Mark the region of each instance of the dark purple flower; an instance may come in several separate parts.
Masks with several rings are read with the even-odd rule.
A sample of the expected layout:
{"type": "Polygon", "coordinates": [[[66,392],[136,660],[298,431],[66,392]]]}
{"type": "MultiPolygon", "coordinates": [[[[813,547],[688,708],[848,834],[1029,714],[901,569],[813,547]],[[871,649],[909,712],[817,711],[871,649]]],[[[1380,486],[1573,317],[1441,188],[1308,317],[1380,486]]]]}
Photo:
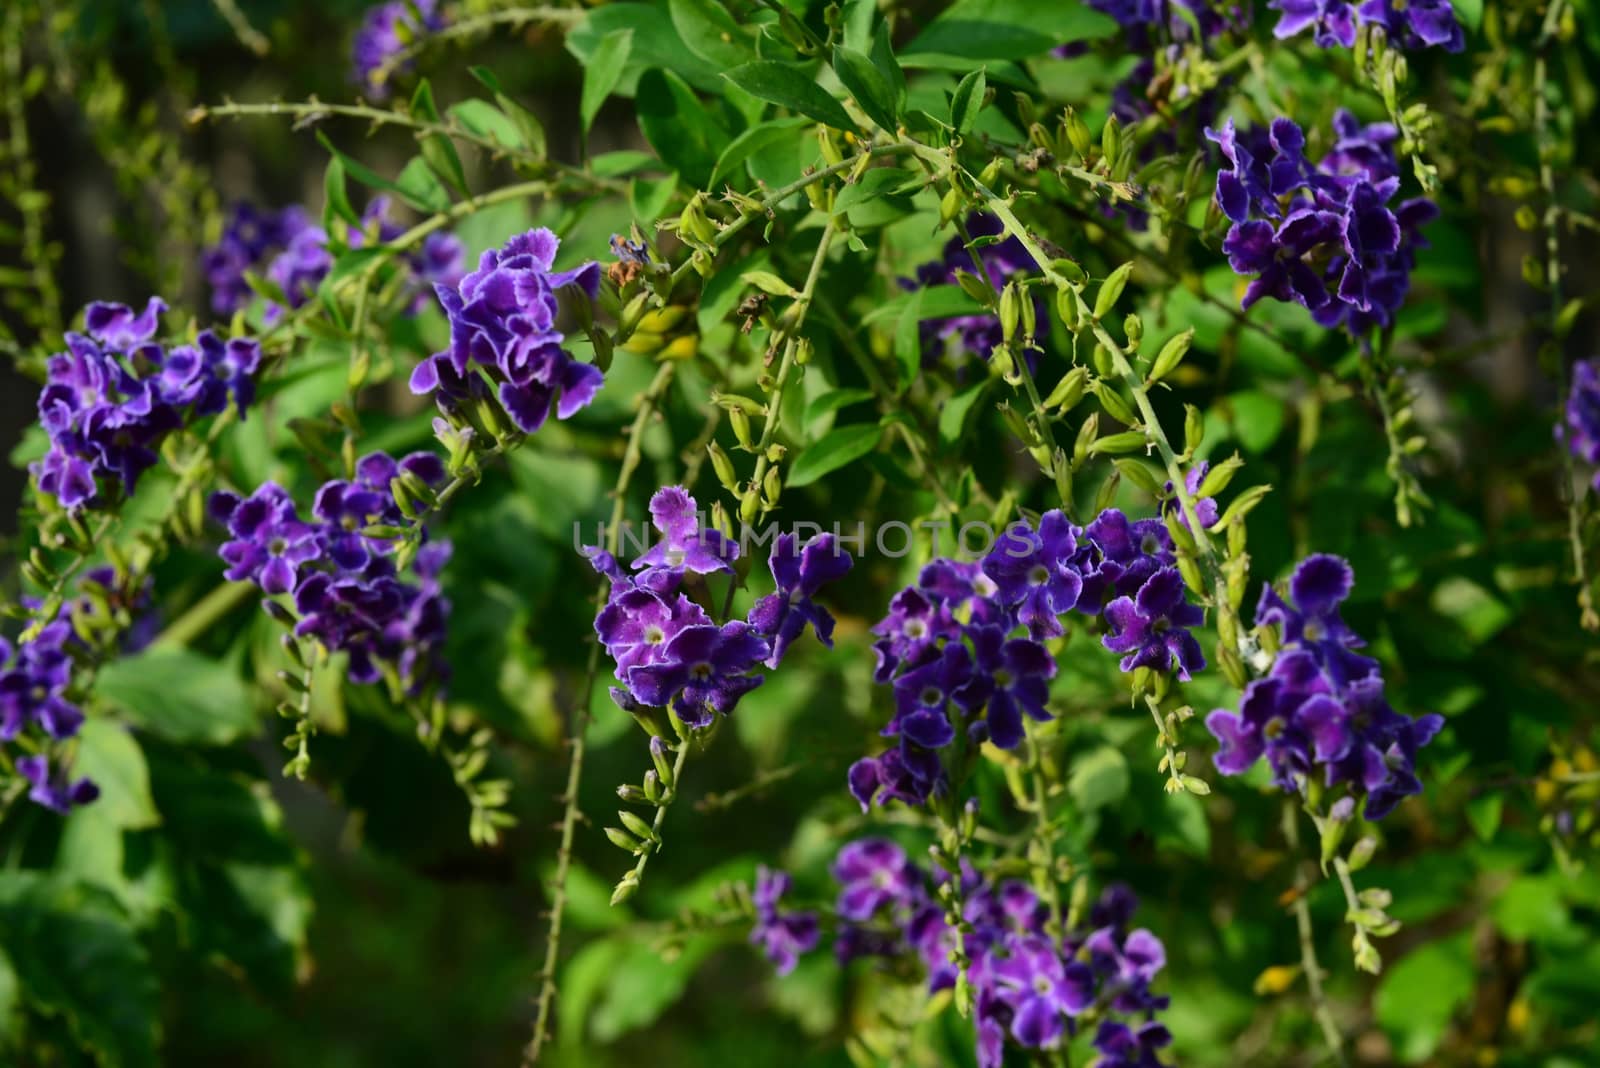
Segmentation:
{"type": "Polygon", "coordinates": [[[436,32],[446,26],[436,0],[389,0],[369,8],[355,37],[352,49],[353,80],[375,99],[383,100],[390,94],[388,76],[396,70],[409,70],[411,66],[409,59],[394,66],[393,61],[411,42],[428,33],[436,32]]]}
{"type": "Polygon", "coordinates": [[[945,646],[939,655],[899,675],[893,684],[897,711],[884,733],[895,734],[925,749],[939,749],[954,740],[955,730],[948,713],[948,703],[969,685],[973,678],[973,664],[971,654],[963,644],[953,643],[945,646]]]}
{"type": "Polygon", "coordinates": [[[790,887],[791,880],[787,873],[759,866],[752,899],[756,910],[756,922],[750,934],[751,944],[759,945],[780,976],[789,974],[796,966],[799,956],[815,948],[820,936],[818,917],[814,912],[781,910],[779,903],[790,887]]]}
{"type": "Polygon", "coordinates": [[[715,713],[730,714],[741,697],[762,683],[764,676],[748,674],[770,655],[770,644],[741,621],[732,621],[719,628],[711,623],[684,627],[665,645],[659,661],[629,669],[627,683],[634,697],[644,705],[664,708],[670,703],[687,726],[700,727],[710,723],[715,713]]]}
{"type": "Polygon", "coordinates": [[[944,773],[936,752],[920,748],[903,738],[900,746],[873,757],[865,757],[853,763],[848,773],[848,787],[864,812],[875,802],[881,805],[895,800],[912,807],[924,805],[933,795],[944,787],[944,773]]]}
{"type": "MultiPolygon", "coordinates": [[[[1219,517],[1218,505],[1214,498],[1198,496],[1200,488],[1210,470],[1209,462],[1202,460],[1191,467],[1185,476],[1185,490],[1193,506],[1195,514],[1202,527],[1208,528],[1216,523],[1219,517]]],[[[1163,507],[1163,513],[1176,513],[1185,529],[1190,526],[1188,516],[1174,492],[1174,486],[1170,480],[1164,484],[1164,493],[1169,496],[1163,507]]]]}
{"type": "MultiPolygon", "coordinates": [[[[922,321],[919,327],[924,364],[932,364],[942,357],[951,338],[959,339],[958,350],[987,359],[1004,338],[999,317],[988,313],[922,321]]],[[[1034,269],[1035,265],[1021,242],[1013,236],[1006,237],[1003,223],[995,216],[975,212],[966,219],[967,233],[974,239],[1000,239],[977,247],[976,254],[986,280],[999,292],[1013,275],[1034,269]]],[[[908,291],[931,286],[957,284],[957,271],[975,273],[978,267],[964,240],[959,235],[946,242],[939,259],[918,266],[913,279],[902,279],[900,285],[908,291]]],[[[1032,294],[1038,321],[1046,321],[1047,311],[1041,297],[1032,294]]]]}
{"type": "Polygon", "coordinates": [[[1045,938],[1030,936],[1017,939],[1009,946],[1010,956],[992,965],[999,996],[1013,1008],[1012,1034],[1023,1047],[1036,1049],[1057,1047],[1064,1031],[1066,1017],[1079,1015],[1094,1002],[1094,975],[1087,966],[1078,962],[1064,963],[1057,947],[1045,938]]]}
{"type": "Polygon", "coordinates": [[[225,495],[212,507],[226,510],[226,520],[231,539],[223,544],[219,553],[228,567],[225,576],[234,581],[255,581],[269,594],[288,593],[296,587],[300,567],[319,558],[322,553],[317,527],[299,520],[292,498],[282,486],[268,481],[246,498],[228,502],[225,495]]]}
{"type": "Polygon", "coordinates": [[[90,803],[100,796],[98,787],[87,778],[80,778],[69,783],[63,776],[52,776],[48,759],[44,754],[19,757],[15,763],[18,773],[31,784],[29,799],[64,816],[73,806],[90,803]]]}
{"type": "Polygon", "coordinates": [[[1572,454],[1582,462],[1596,467],[1592,485],[1600,491],[1600,360],[1578,360],[1572,365],[1570,388],[1565,411],[1565,427],[1562,433],[1572,454]]]}
{"type": "Polygon", "coordinates": [[[1160,672],[1172,670],[1175,664],[1179,679],[1187,681],[1192,672],[1203,669],[1205,661],[1198,642],[1187,629],[1203,623],[1204,614],[1200,608],[1187,602],[1184,583],[1176,568],[1163,568],[1148,579],[1134,597],[1121,596],[1106,606],[1105,617],[1111,629],[1101,642],[1110,651],[1124,653],[1120,666],[1127,673],[1144,666],[1160,672]]]}
{"type": "Polygon", "coordinates": [[[883,911],[895,916],[912,907],[922,875],[909,861],[905,852],[898,844],[884,838],[867,838],[854,841],[841,848],[831,867],[831,873],[840,886],[836,909],[839,916],[846,920],[862,922],[872,919],[883,911]]]}
{"type": "Polygon", "coordinates": [[[732,562],[738,558],[738,545],[710,526],[702,527],[695,499],[682,487],[672,486],[660,489],[653,495],[649,506],[653,524],[661,537],[650,549],[633,561],[633,568],[664,568],[701,574],[709,574],[716,571],[732,572],[732,562]]]}
{"type": "Polygon", "coordinates": [[[574,360],[562,346],[565,336],[555,329],[559,290],[574,286],[592,300],[598,295],[599,267],[592,261],[566,272],[551,272],[560,241],[546,228],[512,237],[502,249],[484,251],[476,270],[465,274],[456,287],[439,284],[435,288],[450,323],[450,347],[428,358],[414,370],[409,385],[414,394],[433,394],[446,416],[462,401],[481,396],[482,384],[474,365],[488,372],[502,407],[520,431],[531,433],[539,429],[553,409],[558,419],[567,419],[590,403],[603,381],[598,367],[574,360]]]}
{"type": "Polygon", "coordinates": [[[1045,647],[1036,641],[1023,638],[1006,639],[1000,627],[983,626],[968,629],[975,663],[971,682],[954,696],[969,711],[985,705],[989,738],[999,749],[1013,749],[1023,738],[1023,714],[1037,721],[1052,719],[1045,706],[1048,700],[1049,682],[1056,674],[1056,661],[1045,647]]]}
{"type": "Polygon", "coordinates": [[[1100,1056],[1090,1068],[1160,1068],[1163,1064],[1158,1055],[1173,1040],[1170,1032],[1161,1022],[1149,1021],[1133,1025],[1117,1020],[1104,1020],[1097,1030],[1093,1043],[1100,1056]]]}
{"type": "Polygon", "coordinates": [[[752,607],[747,618],[753,629],[771,641],[773,650],[767,666],[777,668],[789,645],[803,633],[806,624],[810,623],[819,641],[831,650],[835,621],[826,608],[815,603],[813,598],[823,585],[842,578],[854,564],[851,555],[840,547],[832,534],[820,534],[808,540],[802,549],[795,534],[779,534],[768,559],[777,588],[776,592],[760,599],[752,607]]]}
{"type": "Polygon", "coordinates": [[[1102,613],[1108,596],[1133,596],[1156,571],[1175,565],[1170,535],[1160,519],[1132,521],[1119,509],[1107,509],[1086,527],[1075,564],[1082,576],[1083,586],[1077,607],[1078,612],[1094,615],[1102,613]]]}
{"type": "Polygon", "coordinates": [[[1034,638],[1056,637],[1065,632],[1059,618],[1077,606],[1084,582],[1074,563],[1078,532],[1059,509],[1042,514],[1037,532],[1024,523],[1012,524],[982,561],[983,571],[995,584],[999,601],[1016,609],[1018,621],[1027,627],[1034,638]]]}
{"type": "Polygon", "coordinates": [[[1257,626],[1272,625],[1278,627],[1284,647],[1304,648],[1311,652],[1336,687],[1378,671],[1377,661],[1351,651],[1366,645],[1344,622],[1338,609],[1353,588],[1353,573],[1347,562],[1338,557],[1326,554],[1313,554],[1298,564],[1288,583],[1289,602],[1270,585],[1264,587],[1256,608],[1255,619],[1257,626]]]}

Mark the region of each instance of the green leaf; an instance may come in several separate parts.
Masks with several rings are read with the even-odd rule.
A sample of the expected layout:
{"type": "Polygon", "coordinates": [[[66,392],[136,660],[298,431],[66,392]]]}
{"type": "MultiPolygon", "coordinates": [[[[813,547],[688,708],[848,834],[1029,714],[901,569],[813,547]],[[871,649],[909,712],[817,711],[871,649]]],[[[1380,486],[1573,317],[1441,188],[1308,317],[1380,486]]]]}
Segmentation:
{"type": "Polygon", "coordinates": [[[724,77],[753,96],[814,119],[836,129],[857,132],[857,128],[841,104],[798,67],[774,61],[755,61],[726,72],[724,77]]]}
{"type": "Polygon", "coordinates": [[[809,120],[796,117],[779,117],[766,120],[746,130],[731,141],[716,162],[709,184],[714,186],[737,169],[749,158],[767,147],[791,140],[795,129],[810,125],[809,120]]]}
{"type": "MultiPolygon", "coordinates": [[[[336,147],[323,131],[317,129],[316,136],[325,149],[339,161],[348,177],[369,188],[392,194],[417,211],[431,214],[441,209],[427,202],[419,200],[414,192],[388,180],[359,161],[336,147]]],[[[268,297],[282,303],[281,292],[277,297],[268,297]]]]}
{"type": "Polygon", "coordinates": [[[1466,816],[1475,833],[1481,841],[1487,842],[1493,839],[1500,825],[1504,806],[1504,796],[1499,793],[1489,793],[1473,799],[1466,804],[1466,816]]]}
{"type": "Polygon", "coordinates": [[[113,661],[100,670],[96,680],[96,695],[119,709],[130,722],[167,740],[181,744],[224,745],[254,731],[257,725],[253,693],[229,667],[186,649],[157,647],[113,661]]]}
{"type": "Polygon", "coordinates": [[[707,61],[687,47],[663,4],[637,3],[614,3],[592,8],[583,22],[566,35],[566,47],[586,68],[603,38],[619,30],[632,29],[634,36],[630,60],[616,91],[623,95],[647,96],[647,90],[639,84],[644,72],[652,68],[670,71],[697,88],[709,91],[717,88],[722,67],[707,61]]]}
{"type": "Polygon", "coordinates": [[[469,99],[455,104],[448,109],[448,114],[464,128],[476,135],[497,143],[511,150],[526,150],[528,146],[527,140],[517,122],[499,108],[482,99],[469,99]]]}
{"type": "Polygon", "coordinates": [[[732,67],[750,60],[755,55],[740,27],[722,4],[711,0],[669,0],[669,11],[673,25],[691,52],[720,68],[732,67]]]}
{"type": "Polygon", "coordinates": [[[817,396],[807,405],[803,421],[808,426],[824,416],[849,406],[872,400],[875,394],[869,389],[835,389],[817,396]]]}
{"type": "Polygon", "coordinates": [[[873,38],[873,43],[870,55],[874,64],[887,83],[893,95],[894,109],[898,116],[905,102],[907,94],[907,86],[904,73],[894,53],[887,22],[879,23],[873,38]]]}
{"type": "Polygon", "coordinates": [[[893,197],[905,202],[909,211],[909,198],[899,190],[910,184],[914,186],[920,184],[918,177],[908,170],[889,167],[868,169],[859,180],[845,185],[836,198],[834,204],[834,213],[847,212],[856,207],[884,197],[893,197]]]}
{"type": "Polygon", "coordinates": [[[1069,792],[1080,809],[1087,812],[1119,802],[1127,795],[1130,777],[1126,759],[1119,750],[1111,746],[1103,746],[1074,760],[1068,786],[1069,792]]]}
{"type": "Polygon", "coordinates": [[[139,744],[127,729],[106,719],[89,719],[80,728],[77,756],[73,767],[73,776],[86,776],[99,786],[100,796],[92,807],[122,829],[152,828],[161,822],[151,793],[148,767],[139,744]]]}
{"type": "Polygon", "coordinates": [[[877,423],[857,424],[836,428],[804,450],[794,462],[785,480],[787,487],[803,487],[873,451],[881,439],[883,428],[877,423]]]}
{"type": "Polygon", "coordinates": [[[868,325],[885,319],[898,317],[913,304],[917,305],[919,318],[924,320],[982,313],[983,307],[957,285],[940,285],[916,289],[899,295],[868,310],[862,317],[863,324],[868,325]]]}
{"type": "Polygon", "coordinates": [[[703,188],[709,184],[710,176],[729,141],[727,132],[681,77],[668,71],[652,70],[641,75],[636,105],[637,117],[642,133],[664,163],[691,184],[703,188]]]}
{"type": "Polygon", "coordinates": [[[1234,434],[1246,450],[1259,454],[1272,446],[1283,429],[1285,418],[1284,403],[1273,395],[1259,390],[1248,390],[1232,394],[1224,400],[1234,434]]]}
{"type": "Polygon", "coordinates": [[[719,939],[705,935],[696,935],[688,938],[677,952],[670,956],[662,954],[654,943],[646,938],[624,942],[626,948],[609,972],[609,981],[591,1019],[591,1031],[598,1042],[608,1043],[628,1032],[651,1025],[685,993],[690,979],[701,962],[719,943],[719,939]]]}
{"type": "MultiPolygon", "coordinates": [[[[427,133],[419,137],[421,156],[443,181],[464,197],[469,196],[463,164],[452,140],[444,133],[427,133]]],[[[427,79],[421,79],[411,99],[410,109],[413,116],[431,123],[442,124],[442,119],[433,97],[430,84],[427,79]]]]}
{"type": "Polygon", "coordinates": [[[351,204],[348,195],[344,165],[337,157],[332,157],[329,162],[325,171],[324,186],[325,202],[323,216],[324,228],[331,230],[331,221],[335,218],[343,219],[350,226],[360,226],[360,217],[351,204]]]}
{"type": "Polygon", "coordinates": [[[949,399],[940,409],[938,429],[940,441],[947,447],[954,445],[962,436],[971,413],[988,388],[989,381],[987,378],[949,399]]]}
{"type": "Polygon", "coordinates": [[[865,113],[884,131],[893,133],[897,126],[898,102],[896,93],[882,73],[868,56],[848,48],[838,47],[834,52],[832,65],[841,82],[865,113]]]}
{"type": "Polygon", "coordinates": [[[617,87],[632,49],[633,33],[632,29],[620,29],[605,36],[596,48],[585,68],[580,101],[580,113],[583,131],[587,133],[599,109],[617,87]]]}
{"type": "Polygon", "coordinates": [[[149,959],[124,912],[109,893],[82,883],[32,872],[0,872],[0,924],[8,956],[26,1004],[39,1013],[60,1018],[73,1039],[106,1068],[153,1068],[157,1063],[156,1049],[159,1030],[159,987],[149,959]]]}
{"type": "Polygon", "coordinates": [[[922,308],[929,295],[929,289],[918,288],[911,292],[897,322],[894,340],[894,352],[900,367],[902,388],[908,388],[916,379],[921,369],[922,357],[922,347],[920,325],[923,315],[922,308]]]}
{"type": "Polygon", "coordinates": [[[1110,36],[1117,31],[1116,22],[1075,0],[1054,0],[1046,5],[1035,0],[958,0],[931,22],[902,52],[906,55],[917,53],[934,53],[976,60],[1017,60],[1034,56],[1071,41],[1110,36]]]}
{"type": "Polygon", "coordinates": [[[1393,1039],[1399,1059],[1408,1063],[1423,1063],[1432,1056],[1457,1010],[1465,1006],[1471,997],[1475,983],[1468,932],[1421,946],[1388,967],[1376,990],[1373,1001],[1376,1018],[1393,1039]]]}
{"type": "Polygon", "coordinates": [[[983,104],[987,89],[987,84],[984,70],[980,68],[963,78],[952,97],[950,116],[950,125],[959,136],[969,132],[983,104]]]}
{"type": "Polygon", "coordinates": [[[1452,9],[1464,28],[1474,34],[1479,33],[1482,24],[1484,5],[1483,0],[1452,0],[1452,9]]]}

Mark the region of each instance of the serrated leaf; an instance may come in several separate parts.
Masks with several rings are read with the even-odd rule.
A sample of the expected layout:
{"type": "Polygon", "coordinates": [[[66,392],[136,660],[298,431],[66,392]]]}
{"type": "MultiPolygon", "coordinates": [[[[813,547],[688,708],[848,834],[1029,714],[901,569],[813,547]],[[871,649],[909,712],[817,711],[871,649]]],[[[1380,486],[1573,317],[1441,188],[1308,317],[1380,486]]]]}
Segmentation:
{"type": "Polygon", "coordinates": [[[724,73],[724,77],[753,96],[809,117],[837,129],[853,132],[860,132],[841,104],[798,67],[785,63],[763,60],[747,63],[724,73]]]}
{"type": "Polygon", "coordinates": [[[884,427],[876,423],[868,424],[856,424],[836,428],[808,447],[797,457],[784,480],[787,487],[803,487],[873,451],[881,439],[884,427]]]}

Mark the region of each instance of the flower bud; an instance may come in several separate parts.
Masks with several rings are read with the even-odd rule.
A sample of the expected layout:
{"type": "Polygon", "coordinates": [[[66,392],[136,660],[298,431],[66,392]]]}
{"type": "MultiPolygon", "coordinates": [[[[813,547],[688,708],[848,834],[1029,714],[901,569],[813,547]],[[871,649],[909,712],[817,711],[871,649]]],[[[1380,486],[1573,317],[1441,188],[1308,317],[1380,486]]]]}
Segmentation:
{"type": "Polygon", "coordinates": [[[707,450],[715,473],[721,485],[730,492],[736,492],[738,480],[736,471],[731,460],[720,446],[713,441],[708,443],[707,450]]]}
{"type": "Polygon", "coordinates": [[[1075,366],[1054,388],[1044,402],[1045,408],[1056,408],[1061,414],[1069,411],[1080,402],[1085,392],[1088,374],[1087,368],[1075,366]]]}
{"type": "Polygon", "coordinates": [[[1020,299],[1017,283],[1013,281],[1007,283],[1002,290],[999,306],[999,314],[1004,342],[1011,342],[1015,337],[1020,321],[1021,310],[1019,304],[1020,299]]]}
{"type": "Polygon", "coordinates": [[[674,785],[674,778],[671,761],[668,756],[669,750],[662,738],[658,736],[653,736],[649,744],[651,758],[661,782],[665,788],[670,790],[674,785]]]}

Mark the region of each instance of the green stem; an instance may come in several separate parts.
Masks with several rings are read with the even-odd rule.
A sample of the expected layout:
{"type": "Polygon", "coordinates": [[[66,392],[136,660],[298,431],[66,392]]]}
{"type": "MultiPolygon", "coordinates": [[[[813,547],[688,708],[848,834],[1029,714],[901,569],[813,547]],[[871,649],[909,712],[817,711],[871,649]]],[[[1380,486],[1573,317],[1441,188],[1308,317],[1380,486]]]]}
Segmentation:
{"type": "Polygon", "coordinates": [[[212,590],[160,632],[151,644],[156,648],[184,647],[209,630],[220,620],[258,591],[253,582],[229,582],[212,590]]]}
{"type": "MultiPolygon", "coordinates": [[[[536,1000],[536,1017],[532,1036],[523,1053],[523,1066],[536,1064],[550,1035],[551,1014],[556,992],[556,978],[576,822],[582,817],[577,804],[586,750],[586,733],[591,717],[592,696],[600,661],[600,646],[597,640],[591,646],[571,741],[571,752],[565,789],[562,798],[563,808],[544,957],[536,1000]]],[[[606,550],[615,554],[620,544],[621,525],[626,509],[626,494],[641,456],[643,435],[673,378],[677,364],[664,361],[642,398],[630,430],[614,489],[611,517],[604,539],[606,550]]],[[[604,605],[608,593],[603,581],[596,595],[596,612],[604,605]]]]}
{"type": "Polygon", "coordinates": [[[1313,1013],[1336,1064],[1343,1068],[1347,1063],[1342,1035],[1329,1007],[1322,984],[1322,974],[1314,942],[1314,932],[1307,897],[1310,886],[1303,859],[1298,856],[1300,842],[1297,810],[1294,800],[1285,800],[1282,824],[1291,854],[1295,854],[1294,912],[1297,926],[1303,971],[1306,977],[1313,1013]]]}

